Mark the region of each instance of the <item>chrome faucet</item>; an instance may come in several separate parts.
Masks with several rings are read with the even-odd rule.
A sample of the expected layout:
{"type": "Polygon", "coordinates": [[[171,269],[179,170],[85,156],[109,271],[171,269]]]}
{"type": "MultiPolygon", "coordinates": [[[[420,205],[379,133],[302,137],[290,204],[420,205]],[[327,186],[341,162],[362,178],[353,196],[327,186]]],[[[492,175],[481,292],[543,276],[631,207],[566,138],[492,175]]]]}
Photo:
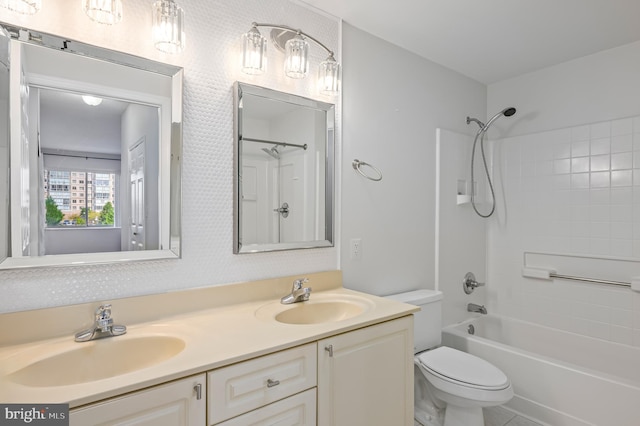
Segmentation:
{"type": "Polygon", "coordinates": [[[309,281],[307,278],[301,278],[294,281],[293,284],[291,293],[281,298],[281,304],[290,304],[309,300],[310,294],[312,290],[311,287],[303,287],[303,285],[309,281]]]}
{"type": "Polygon", "coordinates": [[[487,311],[484,305],[480,305],[472,303],[467,304],[467,311],[470,312],[478,313],[483,314],[487,314],[487,311]]]}
{"type": "Polygon", "coordinates": [[[120,325],[114,325],[111,316],[111,304],[103,304],[98,307],[95,312],[95,321],[93,327],[76,333],[75,338],[75,342],[85,342],[106,337],[118,336],[126,333],[126,326],[120,325]]]}

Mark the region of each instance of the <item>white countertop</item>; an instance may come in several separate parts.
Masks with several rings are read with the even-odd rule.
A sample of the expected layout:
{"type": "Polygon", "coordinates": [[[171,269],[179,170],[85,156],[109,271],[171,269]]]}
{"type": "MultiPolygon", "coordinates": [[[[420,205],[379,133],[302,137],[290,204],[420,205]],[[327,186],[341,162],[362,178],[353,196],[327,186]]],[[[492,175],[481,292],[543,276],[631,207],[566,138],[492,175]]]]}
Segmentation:
{"type": "MultiPolygon", "coordinates": [[[[0,346],[0,403],[69,403],[71,408],[176,379],[189,376],[276,351],[315,341],[323,338],[404,316],[416,311],[417,307],[338,287],[312,293],[311,298],[327,296],[338,298],[358,297],[366,300],[370,308],[359,315],[336,322],[302,325],[281,323],[264,315],[256,315],[256,312],[275,302],[273,298],[242,302],[191,312],[185,312],[151,321],[129,324],[125,335],[83,343],[74,343],[72,335],[0,346]],[[11,380],[11,374],[39,360],[86,345],[98,344],[107,345],[116,339],[133,339],[145,336],[162,336],[180,337],[186,344],[184,350],[173,357],[137,371],[90,382],[63,386],[39,387],[22,385],[11,380]]],[[[114,321],[119,324],[117,313],[114,312],[114,321]]],[[[117,307],[119,301],[114,301],[112,306],[117,307]]]]}

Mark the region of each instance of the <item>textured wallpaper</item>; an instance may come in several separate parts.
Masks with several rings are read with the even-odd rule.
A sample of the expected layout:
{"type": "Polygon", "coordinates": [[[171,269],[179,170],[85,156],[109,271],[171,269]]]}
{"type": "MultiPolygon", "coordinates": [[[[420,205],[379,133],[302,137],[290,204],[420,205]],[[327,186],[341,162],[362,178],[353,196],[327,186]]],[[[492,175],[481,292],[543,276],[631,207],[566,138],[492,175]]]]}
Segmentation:
{"type": "MultiPolygon", "coordinates": [[[[273,277],[334,269],[339,268],[338,247],[257,254],[232,255],[233,201],[233,104],[232,85],[237,80],[337,104],[337,160],[340,160],[340,99],[320,96],[315,92],[314,77],[317,65],[327,55],[312,43],[310,50],[312,61],[309,78],[295,81],[284,76],[281,63],[283,55],[270,45],[268,49],[268,69],[263,76],[249,76],[240,72],[241,35],[249,29],[253,21],[280,24],[302,29],[333,49],[340,61],[340,23],[338,19],[322,14],[299,3],[283,0],[198,0],[178,0],[185,11],[187,44],[183,54],[172,56],[155,51],[151,43],[151,1],[124,0],[123,22],[113,26],[97,24],[85,17],[78,0],[46,0],[37,16],[22,16],[0,8],[0,21],[60,35],[85,42],[184,67],[185,73],[184,89],[182,242],[183,256],[180,260],[142,262],[124,264],[0,271],[0,313],[110,299],[273,277]]],[[[341,200],[337,191],[336,204],[341,200]]],[[[266,28],[262,35],[269,36],[266,28]]]]}

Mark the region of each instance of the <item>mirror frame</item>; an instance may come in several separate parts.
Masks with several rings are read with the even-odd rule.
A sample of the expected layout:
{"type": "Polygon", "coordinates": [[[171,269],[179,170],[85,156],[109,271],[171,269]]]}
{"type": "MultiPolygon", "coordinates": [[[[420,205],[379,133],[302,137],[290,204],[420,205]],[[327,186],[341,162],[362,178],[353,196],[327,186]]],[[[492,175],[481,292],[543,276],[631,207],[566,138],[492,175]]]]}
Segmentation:
{"type": "Polygon", "coordinates": [[[233,254],[239,254],[330,247],[334,247],[335,235],[334,219],[335,179],[335,105],[320,101],[236,81],[233,88],[234,96],[234,159],[233,166],[234,180],[233,184],[234,194],[234,211],[233,254]],[[242,121],[243,113],[241,105],[243,94],[252,95],[323,111],[326,113],[325,152],[325,239],[293,242],[289,243],[254,244],[247,246],[242,246],[242,204],[241,199],[242,195],[240,184],[241,180],[242,140],[242,121]]]}
{"type": "MultiPolygon", "coordinates": [[[[182,237],[181,233],[182,199],[181,183],[182,175],[182,153],[183,83],[184,73],[183,68],[69,39],[1,22],[0,26],[8,32],[11,38],[25,43],[67,52],[99,60],[167,76],[171,79],[170,136],[170,147],[160,147],[161,157],[166,150],[166,163],[165,172],[161,172],[159,178],[161,193],[159,217],[166,211],[170,215],[167,219],[169,236],[166,242],[161,241],[161,250],[128,251],[11,257],[10,248],[6,258],[0,258],[0,270],[60,266],[76,266],[98,264],[107,264],[166,259],[178,259],[182,257],[182,237]]],[[[12,226],[9,219],[7,223],[10,247],[12,226]]],[[[13,189],[10,181],[8,189],[10,195],[13,189]]]]}

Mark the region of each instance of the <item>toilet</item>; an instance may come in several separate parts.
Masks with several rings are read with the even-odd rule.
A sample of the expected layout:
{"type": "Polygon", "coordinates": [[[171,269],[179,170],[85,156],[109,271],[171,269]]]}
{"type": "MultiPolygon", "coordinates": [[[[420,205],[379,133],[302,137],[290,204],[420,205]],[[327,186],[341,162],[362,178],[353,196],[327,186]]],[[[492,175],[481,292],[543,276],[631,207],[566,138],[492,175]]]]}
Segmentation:
{"type": "Polygon", "coordinates": [[[513,390],[510,381],[502,371],[488,362],[475,356],[449,347],[441,346],[441,308],[443,296],[441,292],[430,290],[418,290],[387,296],[387,298],[421,307],[421,311],[414,313],[414,348],[415,418],[417,422],[426,426],[484,426],[482,408],[507,403],[513,396],[513,390]]]}

